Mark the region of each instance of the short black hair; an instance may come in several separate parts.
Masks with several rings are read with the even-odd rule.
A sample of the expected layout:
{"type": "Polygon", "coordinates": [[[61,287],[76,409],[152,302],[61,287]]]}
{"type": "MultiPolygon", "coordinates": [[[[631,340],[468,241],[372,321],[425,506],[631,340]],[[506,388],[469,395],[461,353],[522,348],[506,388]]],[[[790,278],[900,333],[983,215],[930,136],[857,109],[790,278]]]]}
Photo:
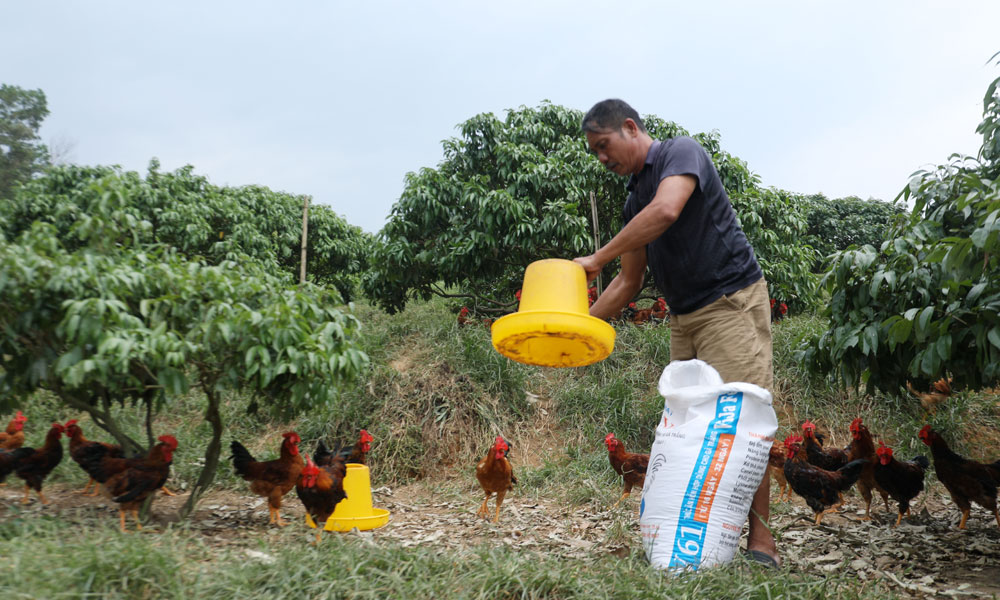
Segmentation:
{"type": "Polygon", "coordinates": [[[608,99],[595,104],[585,115],[582,122],[582,129],[586,132],[601,133],[614,130],[618,130],[622,128],[626,119],[630,117],[644,134],[646,129],[636,110],[621,99],[608,99]]]}

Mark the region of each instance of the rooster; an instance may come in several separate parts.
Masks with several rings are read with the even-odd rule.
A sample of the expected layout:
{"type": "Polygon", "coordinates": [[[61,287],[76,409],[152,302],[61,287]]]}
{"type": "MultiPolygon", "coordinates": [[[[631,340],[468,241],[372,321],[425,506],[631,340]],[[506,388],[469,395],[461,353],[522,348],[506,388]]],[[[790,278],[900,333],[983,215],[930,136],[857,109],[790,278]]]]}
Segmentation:
{"type": "Polygon", "coordinates": [[[457,322],[459,326],[467,325],[473,323],[473,319],[469,317],[469,309],[463,305],[460,310],[457,318],[457,322]]]}
{"type": "Polygon", "coordinates": [[[112,458],[123,458],[124,454],[120,446],[101,442],[87,440],[84,436],[82,430],[75,418],[65,423],[65,434],[70,438],[69,451],[71,457],[90,477],[85,487],[80,493],[85,494],[93,483],[94,487],[92,495],[97,495],[99,491],[99,484],[92,474],[88,471],[88,465],[97,464],[105,456],[112,458]]]}
{"type": "Polygon", "coordinates": [[[795,436],[786,441],[788,452],[784,466],[784,474],[793,491],[804,498],[807,504],[814,512],[816,525],[820,525],[823,514],[834,511],[843,502],[842,493],[854,485],[867,461],[866,459],[859,459],[848,463],[835,470],[829,470],[810,464],[807,459],[805,450],[801,444],[803,438],[795,436]]]}
{"type": "Polygon", "coordinates": [[[624,485],[622,495],[612,508],[616,507],[629,496],[633,487],[637,486],[641,489],[644,485],[645,477],[650,455],[626,452],[624,444],[616,438],[614,433],[608,433],[604,441],[609,453],[609,461],[612,467],[623,479],[624,485]]]}
{"type": "Polygon", "coordinates": [[[476,515],[488,520],[489,516],[487,504],[492,494],[496,493],[496,510],[493,522],[498,523],[503,500],[507,492],[512,489],[517,480],[513,474],[511,466],[507,458],[509,445],[503,437],[498,435],[483,459],[477,464],[475,472],[477,479],[486,496],[476,515]]]}
{"type": "Polygon", "coordinates": [[[780,321],[782,319],[787,315],[788,309],[787,304],[783,302],[779,303],[775,298],[770,299],[771,317],[772,322],[780,321]]]}
{"type": "Polygon", "coordinates": [[[280,451],[280,458],[264,462],[256,460],[242,444],[235,440],[231,442],[232,459],[236,473],[251,483],[250,489],[254,493],[268,499],[270,516],[269,522],[281,527],[287,524],[280,518],[280,510],[282,499],[296,484],[304,465],[298,446],[302,439],[296,432],[287,432],[282,434],[284,439],[280,451]]]}
{"type": "Polygon", "coordinates": [[[22,448],[11,450],[6,450],[0,449],[0,484],[6,480],[7,476],[14,472],[20,460],[30,455],[34,452],[34,448],[22,448]]]}
{"type": "Polygon", "coordinates": [[[371,449],[371,443],[375,439],[366,429],[360,429],[357,440],[353,446],[342,445],[340,451],[348,452],[346,461],[347,463],[366,464],[366,457],[371,449]]]}
{"type": "Polygon", "coordinates": [[[874,475],[876,452],[873,439],[868,429],[864,424],[862,418],[855,418],[849,428],[853,439],[847,450],[847,457],[848,461],[860,459],[865,459],[869,461],[864,467],[857,483],[857,487],[866,503],[866,510],[864,520],[871,520],[870,513],[873,489],[878,491],[882,498],[888,512],[889,509],[888,500],[889,495],[886,490],[880,487],[874,475]]]}
{"type": "Polygon", "coordinates": [[[104,494],[119,506],[120,530],[127,533],[125,512],[131,513],[136,523],[137,530],[142,528],[138,515],[138,510],[147,497],[161,489],[169,476],[169,471],[172,460],[173,452],[178,446],[177,439],[170,435],[163,435],[145,457],[127,460],[125,468],[108,477],[104,484],[104,494]]]}
{"type": "Polygon", "coordinates": [[[898,504],[898,516],[894,527],[898,527],[904,514],[909,514],[909,503],[914,498],[924,489],[924,475],[930,464],[926,457],[918,455],[909,461],[899,461],[893,457],[893,449],[879,442],[879,446],[876,450],[877,460],[874,466],[874,477],[880,488],[886,491],[898,504]]]}
{"type": "Polygon", "coordinates": [[[5,450],[13,450],[22,446],[25,438],[23,430],[23,425],[28,419],[23,415],[21,411],[17,411],[16,415],[11,420],[4,431],[0,433],[0,449],[5,450]]]}
{"type": "Polygon", "coordinates": [[[803,443],[809,463],[817,466],[823,469],[833,471],[848,463],[848,454],[846,450],[836,448],[826,449],[822,446],[816,432],[816,426],[810,420],[806,420],[801,426],[804,440],[803,443]]]}
{"type": "Polygon", "coordinates": [[[64,431],[64,426],[56,421],[51,427],[46,436],[44,444],[40,449],[33,449],[32,453],[24,455],[17,463],[15,470],[15,474],[26,482],[23,503],[28,503],[30,489],[34,489],[44,505],[48,503],[42,492],[42,482],[61,461],[63,454],[63,448],[60,440],[64,431]]]}
{"type": "Polygon", "coordinates": [[[982,506],[993,513],[1000,527],[1000,513],[997,506],[998,485],[1000,485],[1000,459],[990,464],[982,463],[965,458],[952,451],[944,439],[929,425],[925,425],[919,432],[919,437],[923,443],[930,447],[932,453],[935,471],[938,478],[948,491],[954,503],[962,512],[959,529],[964,529],[970,512],[972,501],[982,506]]]}
{"type": "Polygon", "coordinates": [[[910,382],[906,382],[907,389],[915,396],[919,399],[921,405],[924,409],[925,419],[936,412],[938,405],[947,400],[952,394],[950,378],[942,378],[932,384],[930,392],[920,392],[915,389],[910,382]]]}
{"type": "Polygon", "coordinates": [[[651,318],[663,321],[667,319],[668,315],[666,301],[660,296],[654,303],[652,312],[650,314],[651,318]]]}
{"type": "Polygon", "coordinates": [[[347,468],[342,456],[331,455],[324,466],[319,466],[312,459],[308,459],[300,474],[299,479],[296,484],[296,493],[308,513],[313,520],[317,530],[315,544],[319,544],[326,522],[339,503],[347,497],[343,487],[343,481],[346,476],[347,468]]]}

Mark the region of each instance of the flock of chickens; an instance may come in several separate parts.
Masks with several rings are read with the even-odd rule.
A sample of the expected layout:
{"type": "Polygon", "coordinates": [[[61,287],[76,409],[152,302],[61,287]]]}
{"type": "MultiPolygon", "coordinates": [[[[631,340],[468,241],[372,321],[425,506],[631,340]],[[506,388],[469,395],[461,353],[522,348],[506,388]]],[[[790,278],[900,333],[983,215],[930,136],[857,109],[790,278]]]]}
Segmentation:
{"type": "MultiPolygon", "coordinates": [[[[162,435],[145,456],[126,458],[120,446],[86,439],[77,420],[52,424],[41,448],[24,447],[26,417],[19,410],[0,435],[0,484],[12,473],[25,481],[23,504],[29,502],[30,490],[34,489],[43,505],[48,503],[42,491],[43,482],[63,458],[62,436],[69,437],[69,455],[91,478],[81,492],[86,493],[94,483],[93,496],[100,491],[119,507],[120,530],[126,531],[126,512],[131,513],[139,530],[138,509],[149,496],[159,490],[168,495],[174,495],[164,487],[178,442],[172,435],[162,435]]],[[[348,463],[364,463],[374,437],[362,428],[356,443],[330,451],[321,440],[313,456],[304,460],[299,450],[300,436],[294,432],[284,433],[279,458],[269,461],[257,461],[239,441],[231,441],[231,458],[236,473],[248,481],[252,492],[269,500],[270,522],[281,527],[280,509],[283,497],[294,487],[307,511],[317,524],[317,544],[324,524],[340,501],[347,497],[342,486],[348,463]]]]}

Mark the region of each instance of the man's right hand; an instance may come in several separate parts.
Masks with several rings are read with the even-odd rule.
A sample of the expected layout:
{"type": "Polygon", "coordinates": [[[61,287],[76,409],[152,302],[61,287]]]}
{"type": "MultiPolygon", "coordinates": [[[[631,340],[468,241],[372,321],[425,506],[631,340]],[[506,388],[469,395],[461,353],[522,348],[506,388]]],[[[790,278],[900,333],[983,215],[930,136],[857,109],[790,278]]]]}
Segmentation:
{"type": "Polygon", "coordinates": [[[592,282],[599,275],[603,265],[596,260],[592,254],[587,256],[574,258],[573,261],[579,264],[584,268],[586,275],[588,284],[592,282]]]}

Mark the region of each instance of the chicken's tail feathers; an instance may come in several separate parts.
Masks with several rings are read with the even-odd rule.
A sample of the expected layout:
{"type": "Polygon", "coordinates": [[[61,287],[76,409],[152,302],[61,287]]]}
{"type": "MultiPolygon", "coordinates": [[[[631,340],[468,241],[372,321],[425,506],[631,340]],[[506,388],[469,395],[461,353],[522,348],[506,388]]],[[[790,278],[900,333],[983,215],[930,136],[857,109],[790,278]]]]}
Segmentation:
{"type": "Polygon", "coordinates": [[[910,461],[920,466],[924,470],[929,469],[930,465],[930,461],[926,456],[922,455],[917,455],[910,461]]]}
{"type": "Polygon", "coordinates": [[[853,485],[861,475],[863,467],[870,462],[868,459],[857,459],[846,464],[836,470],[842,477],[840,491],[845,491],[853,485]]]}
{"type": "Polygon", "coordinates": [[[511,483],[513,484],[517,484],[518,482],[517,478],[512,474],[511,475],[511,483]]]}
{"type": "Polygon", "coordinates": [[[154,481],[147,479],[142,479],[140,483],[134,486],[124,494],[114,497],[112,501],[119,503],[125,503],[137,499],[142,493],[153,490],[157,487],[154,481]]]}
{"type": "Polygon", "coordinates": [[[233,461],[234,467],[237,473],[242,475],[248,464],[252,462],[256,462],[254,458],[244,446],[240,442],[233,440],[230,446],[232,454],[229,459],[233,461]]]}

